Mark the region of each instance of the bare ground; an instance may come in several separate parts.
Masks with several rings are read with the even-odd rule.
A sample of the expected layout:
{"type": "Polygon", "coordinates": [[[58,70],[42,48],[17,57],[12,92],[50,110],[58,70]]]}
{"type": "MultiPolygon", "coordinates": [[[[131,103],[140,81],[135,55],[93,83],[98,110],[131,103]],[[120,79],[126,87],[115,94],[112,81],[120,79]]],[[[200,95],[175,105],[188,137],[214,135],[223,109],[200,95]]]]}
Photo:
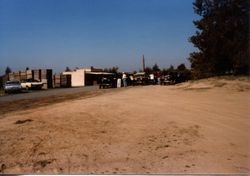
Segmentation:
{"type": "Polygon", "coordinates": [[[156,173],[160,174],[167,173],[250,173],[250,105],[250,80],[247,76],[235,79],[223,78],[216,78],[184,83],[177,86],[147,86],[93,93],[89,95],[82,95],[60,98],[56,97],[38,100],[28,106],[22,102],[18,102],[7,105],[1,105],[0,126],[0,173],[39,173],[88,174],[92,173],[99,174],[137,174],[156,173]],[[8,111],[9,107],[13,112],[8,111]]]}

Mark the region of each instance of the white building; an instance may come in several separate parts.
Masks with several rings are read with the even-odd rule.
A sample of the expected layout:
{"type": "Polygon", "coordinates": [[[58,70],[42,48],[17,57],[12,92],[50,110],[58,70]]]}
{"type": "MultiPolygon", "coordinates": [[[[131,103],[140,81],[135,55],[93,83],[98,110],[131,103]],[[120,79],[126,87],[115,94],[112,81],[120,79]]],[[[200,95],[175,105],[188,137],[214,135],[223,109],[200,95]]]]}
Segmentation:
{"type": "Polygon", "coordinates": [[[81,69],[77,69],[73,71],[65,72],[61,73],[64,75],[71,75],[71,85],[72,87],[76,87],[90,85],[98,84],[100,81],[103,75],[113,75],[110,73],[102,72],[102,70],[101,69],[87,68],[83,68],[81,69]]]}
{"type": "Polygon", "coordinates": [[[64,75],[71,75],[71,85],[72,87],[85,86],[85,74],[87,71],[91,71],[91,69],[75,69],[77,70],[66,72],[61,73],[64,75]]]}

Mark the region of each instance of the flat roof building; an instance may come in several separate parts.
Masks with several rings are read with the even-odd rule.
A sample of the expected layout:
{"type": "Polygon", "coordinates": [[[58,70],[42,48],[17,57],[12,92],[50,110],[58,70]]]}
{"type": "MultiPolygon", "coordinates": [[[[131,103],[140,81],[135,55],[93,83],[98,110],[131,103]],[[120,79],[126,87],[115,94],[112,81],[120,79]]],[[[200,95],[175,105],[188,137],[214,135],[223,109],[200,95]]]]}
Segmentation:
{"type": "Polygon", "coordinates": [[[101,79],[103,76],[104,75],[112,75],[112,73],[103,72],[102,69],[98,69],[91,67],[92,68],[87,68],[77,69],[73,71],[65,72],[61,73],[64,75],[71,75],[71,86],[74,87],[84,86],[93,85],[100,83],[101,79]]]}

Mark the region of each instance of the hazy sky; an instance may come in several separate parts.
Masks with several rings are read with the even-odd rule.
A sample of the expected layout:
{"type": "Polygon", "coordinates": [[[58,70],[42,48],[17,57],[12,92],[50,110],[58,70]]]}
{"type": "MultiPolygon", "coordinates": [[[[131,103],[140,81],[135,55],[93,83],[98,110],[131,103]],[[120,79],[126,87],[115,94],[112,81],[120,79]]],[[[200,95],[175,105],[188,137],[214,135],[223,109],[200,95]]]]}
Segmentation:
{"type": "Polygon", "coordinates": [[[120,71],[131,71],[140,69],[142,54],[145,54],[146,66],[151,66],[156,62],[161,68],[170,66],[170,64],[177,65],[181,63],[190,64],[187,60],[189,53],[195,50],[192,44],[188,42],[188,38],[195,33],[195,29],[192,22],[197,17],[193,11],[192,4],[193,0],[0,0],[0,72],[3,73],[7,65],[14,70],[25,69],[27,66],[31,68],[52,68],[56,72],[63,71],[67,65],[71,68],[78,67],[88,67],[93,66],[101,68],[107,67],[118,66],[120,71]]]}

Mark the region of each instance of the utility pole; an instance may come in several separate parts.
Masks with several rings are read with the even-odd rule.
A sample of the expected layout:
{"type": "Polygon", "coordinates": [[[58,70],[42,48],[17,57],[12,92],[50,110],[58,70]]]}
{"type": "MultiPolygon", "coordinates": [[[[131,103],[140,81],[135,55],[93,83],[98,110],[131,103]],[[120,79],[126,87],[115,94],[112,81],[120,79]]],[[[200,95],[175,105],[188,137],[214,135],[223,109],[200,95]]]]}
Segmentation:
{"type": "Polygon", "coordinates": [[[143,71],[145,71],[145,62],[144,55],[143,53],[142,62],[143,71]]]}

